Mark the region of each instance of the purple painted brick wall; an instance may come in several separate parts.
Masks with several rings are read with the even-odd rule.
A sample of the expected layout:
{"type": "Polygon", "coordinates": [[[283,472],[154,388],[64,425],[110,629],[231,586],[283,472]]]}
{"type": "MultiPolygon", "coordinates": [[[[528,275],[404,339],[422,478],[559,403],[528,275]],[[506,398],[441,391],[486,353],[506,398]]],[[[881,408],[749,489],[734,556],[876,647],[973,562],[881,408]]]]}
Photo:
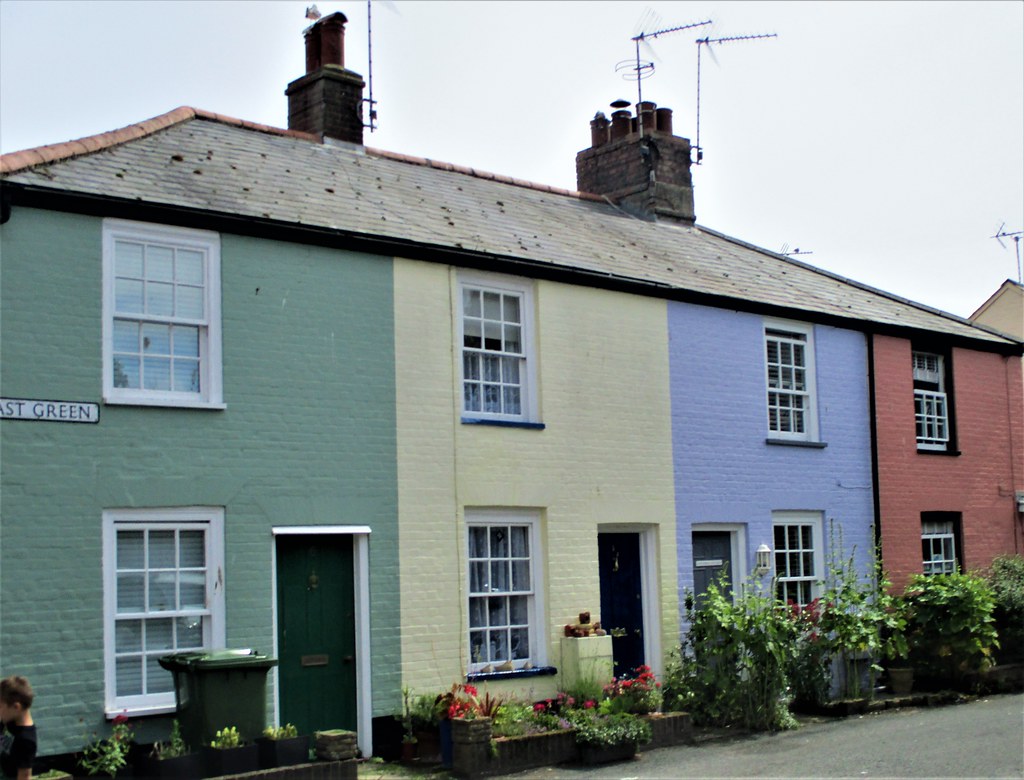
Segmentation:
{"type": "Polygon", "coordinates": [[[677,505],[680,603],[693,584],[691,531],[693,523],[738,523],[746,528],[746,570],[754,567],[754,551],[761,542],[773,547],[772,511],[788,510],[821,512],[826,560],[830,543],[841,543],[846,551],[856,550],[858,571],[869,571],[873,516],[867,349],[863,333],[818,325],[814,329],[819,437],[825,448],[768,445],[763,316],[688,304],[670,304],[668,310],[670,345],[673,438],[677,505]]]}

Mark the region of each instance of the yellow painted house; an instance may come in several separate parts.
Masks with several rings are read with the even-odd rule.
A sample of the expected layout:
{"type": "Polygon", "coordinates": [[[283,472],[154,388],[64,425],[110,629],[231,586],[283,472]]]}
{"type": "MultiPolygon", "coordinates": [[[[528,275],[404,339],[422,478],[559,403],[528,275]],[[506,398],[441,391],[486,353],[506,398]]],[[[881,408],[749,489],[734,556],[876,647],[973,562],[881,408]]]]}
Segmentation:
{"type": "Polygon", "coordinates": [[[560,668],[559,647],[564,625],[577,622],[579,611],[589,611],[609,629],[626,629],[633,639],[615,653],[620,666],[637,660],[659,670],[678,637],[676,555],[665,303],[656,299],[568,284],[478,272],[434,263],[397,259],[394,266],[397,422],[401,578],[402,680],[416,691],[436,691],[469,678],[499,691],[537,698],[555,694],[560,681],[549,667],[560,668]],[[630,578],[628,601],[608,597],[622,575],[630,578]],[[492,662],[511,655],[514,673],[492,662]]]}

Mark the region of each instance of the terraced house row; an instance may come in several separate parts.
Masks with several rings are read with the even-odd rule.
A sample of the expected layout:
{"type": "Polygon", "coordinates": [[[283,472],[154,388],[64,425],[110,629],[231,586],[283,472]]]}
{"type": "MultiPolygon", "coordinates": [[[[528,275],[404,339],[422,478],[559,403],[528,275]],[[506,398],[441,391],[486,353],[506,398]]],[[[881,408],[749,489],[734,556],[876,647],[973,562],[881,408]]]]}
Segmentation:
{"type": "Polygon", "coordinates": [[[853,555],[867,577],[876,536],[897,586],[914,573],[984,566],[998,553],[1021,553],[1024,452],[1021,341],[739,241],[695,223],[689,141],[673,133],[670,111],[647,103],[592,120],[591,146],[578,154],[579,192],[563,191],[363,146],[362,79],[341,65],[342,14],[332,14],[306,30],[307,73],[288,85],[289,129],[271,128],[186,108],[103,135],[2,157],[2,530],[0,654],[5,673],[26,673],[37,689],[44,755],[80,750],[83,736],[127,710],[143,739],[165,738],[175,701],[170,676],[156,660],[171,651],[251,646],[280,659],[268,685],[274,716],[301,728],[355,727],[364,754],[373,752],[375,728],[401,708],[402,685],[427,693],[469,678],[499,691],[543,698],[558,690],[562,627],[586,609],[615,631],[615,663],[624,670],[646,662],[658,672],[680,638],[682,602],[726,569],[732,581],[775,577],[780,594],[803,603],[815,596],[830,549],[853,555]],[[756,567],[759,547],[772,565],[756,567]]]}

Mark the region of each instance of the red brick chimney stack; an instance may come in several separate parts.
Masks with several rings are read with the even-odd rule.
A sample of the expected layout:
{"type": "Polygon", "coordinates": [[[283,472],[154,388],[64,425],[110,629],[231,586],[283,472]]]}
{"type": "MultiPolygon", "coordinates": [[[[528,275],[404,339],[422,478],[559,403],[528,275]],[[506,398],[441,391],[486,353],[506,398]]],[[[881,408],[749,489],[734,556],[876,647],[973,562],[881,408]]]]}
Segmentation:
{"type": "Polygon", "coordinates": [[[577,154],[577,190],[604,196],[624,209],[639,216],[695,224],[691,170],[691,149],[689,140],[673,135],[671,108],[657,108],[655,103],[645,101],[637,106],[636,116],[616,102],[610,121],[600,111],[591,122],[591,147],[577,154]]]}
{"type": "Polygon", "coordinates": [[[361,76],[344,68],[344,33],[347,20],[344,14],[337,12],[318,20],[304,31],[306,63],[306,74],[288,85],[286,92],[288,99],[288,128],[318,134],[328,138],[359,145],[363,145],[362,94],[365,85],[361,76]]]}

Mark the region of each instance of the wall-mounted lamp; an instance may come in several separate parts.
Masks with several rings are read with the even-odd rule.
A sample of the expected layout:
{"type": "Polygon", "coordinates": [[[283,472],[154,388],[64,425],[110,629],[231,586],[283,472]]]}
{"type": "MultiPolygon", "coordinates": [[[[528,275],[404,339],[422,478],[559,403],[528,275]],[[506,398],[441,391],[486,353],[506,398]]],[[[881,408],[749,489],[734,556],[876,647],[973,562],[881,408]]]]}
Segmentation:
{"type": "Polygon", "coordinates": [[[771,569],[771,550],[766,544],[761,543],[756,551],[756,559],[754,571],[757,576],[765,576],[771,569]]]}

